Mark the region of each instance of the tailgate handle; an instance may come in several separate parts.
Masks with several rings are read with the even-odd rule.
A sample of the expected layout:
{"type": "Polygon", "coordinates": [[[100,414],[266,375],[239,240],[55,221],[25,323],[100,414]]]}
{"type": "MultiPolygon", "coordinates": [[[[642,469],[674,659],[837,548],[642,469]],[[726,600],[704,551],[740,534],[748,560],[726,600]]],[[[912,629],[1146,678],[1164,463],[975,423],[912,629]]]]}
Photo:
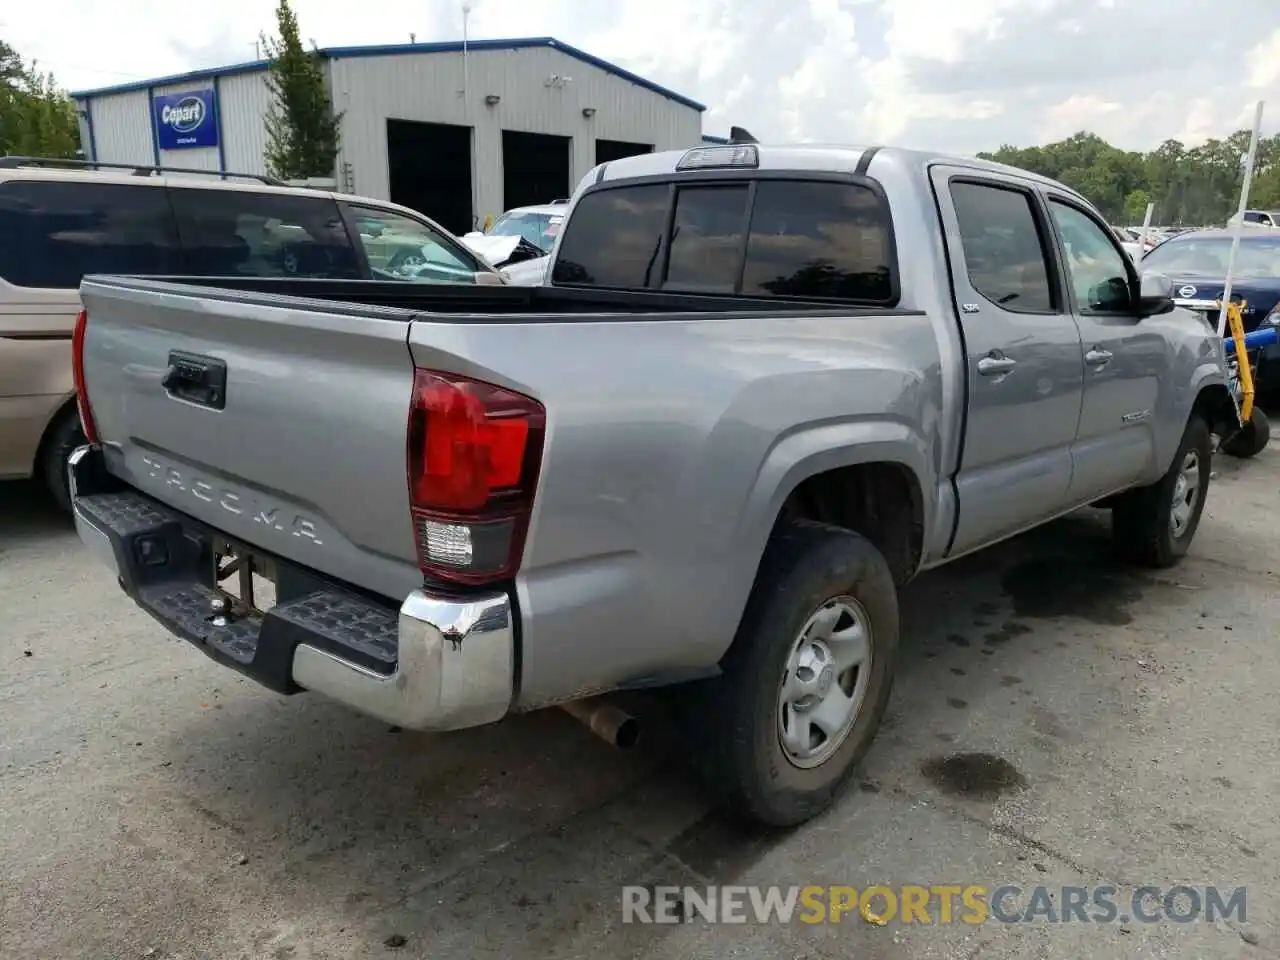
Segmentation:
{"type": "Polygon", "coordinates": [[[162,386],[170,397],[208,408],[220,410],[225,409],[226,379],[226,363],[217,358],[193,354],[182,351],[170,351],[168,358],[168,367],[161,381],[162,386]]]}

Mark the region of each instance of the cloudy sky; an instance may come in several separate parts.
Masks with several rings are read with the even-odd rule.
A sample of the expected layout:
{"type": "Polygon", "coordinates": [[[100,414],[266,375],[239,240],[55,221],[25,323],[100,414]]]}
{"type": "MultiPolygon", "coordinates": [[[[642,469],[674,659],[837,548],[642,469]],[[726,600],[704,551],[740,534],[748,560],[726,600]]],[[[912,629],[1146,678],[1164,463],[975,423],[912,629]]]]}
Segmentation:
{"type": "MultiPolygon", "coordinates": [[[[734,122],[771,141],[884,142],[970,154],[1006,143],[1029,146],[1089,129],[1123,147],[1148,148],[1171,136],[1193,143],[1249,125],[1256,100],[1270,101],[1266,132],[1280,131],[1280,0],[471,0],[470,34],[474,39],[552,35],[709,105],[703,130],[721,134],[734,122]]],[[[258,31],[271,28],[274,0],[116,0],[14,0],[0,4],[0,36],[56,74],[64,87],[83,89],[253,59],[258,31]]],[[[413,31],[420,41],[461,38],[461,3],[450,0],[294,0],[304,34],[322,46],[406,42],[413,31]]]]}

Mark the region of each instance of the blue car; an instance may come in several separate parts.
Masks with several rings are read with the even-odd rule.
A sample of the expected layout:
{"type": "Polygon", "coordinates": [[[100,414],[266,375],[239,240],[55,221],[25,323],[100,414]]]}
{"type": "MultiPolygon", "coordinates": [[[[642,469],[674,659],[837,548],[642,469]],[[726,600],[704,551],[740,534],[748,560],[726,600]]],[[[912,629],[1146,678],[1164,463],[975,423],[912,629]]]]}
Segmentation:
{"type": "MultiPolygon", "coordinates": [[[[1217,309],[1212,305],[1223,295],[1232,235],[1227,230],[1203,230],[1176,235],[1149,252],[1141,261],[1141,270],[1163,273],[1172,280],[1175,297],[1183,305],[1203,308],[1216,327],[1217,309]]],[[[1280,327],[1280,229],[1244,233],[1240,239],[1231,298],[1245,302],[1242,317],[1246,334],[1265,325],[1280,327]]],[[[1260,348],[1253,358],[1256,390],[1260,393],[1280,390],[1280,342],[1260,348]]]]}

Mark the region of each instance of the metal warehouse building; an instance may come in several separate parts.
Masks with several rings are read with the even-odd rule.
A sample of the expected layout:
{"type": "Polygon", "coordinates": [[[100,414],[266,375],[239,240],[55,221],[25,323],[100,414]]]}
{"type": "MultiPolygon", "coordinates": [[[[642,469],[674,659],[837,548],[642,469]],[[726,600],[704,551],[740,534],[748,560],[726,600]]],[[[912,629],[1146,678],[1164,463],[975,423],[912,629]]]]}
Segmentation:
{"type": "MultiPolygon", "coordinates": [[[[327,48],[320,51],[334,109],[342,114],[341,147],[334,176],[340,190],[393,201],[420,210],[459,234],[508,208],[570,196],[573,187],[594,164],[636,153],[686,147],[700,143],[703,105],[552,38],[327,48]]],[[[266,118],[270,103],[265,60],[75,93],[87,159],[265,174],[266,118]]]]}

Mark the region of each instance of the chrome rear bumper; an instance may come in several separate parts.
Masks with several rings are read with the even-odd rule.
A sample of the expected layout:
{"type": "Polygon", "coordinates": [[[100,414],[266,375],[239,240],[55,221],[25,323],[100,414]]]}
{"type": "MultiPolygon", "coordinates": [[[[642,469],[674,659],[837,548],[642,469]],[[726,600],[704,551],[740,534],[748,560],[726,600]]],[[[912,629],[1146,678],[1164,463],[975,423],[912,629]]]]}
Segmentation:
{"type": "Polygon", "coordinates": [[[87,445],[76,450],[69,461],[75,525],[82,542],[115,574],[126,593],[170,631],[192,642],[212,658],[281,693],[314,690],[367,715],[409,729],[446,731],[494,722],[507,714],[513,698],[516,644],[510,598],[504,593],[452,598],[415,590],[398,608],[273,557],[274,565],[289,569],[290,592],[284,594],[277,583],[278,603],[264,614],[243,610],[222,616],[226,598],[214,581],[209,545],[219,534],[197,521],[113,480],[105,471],[99,450],[87,445]]]}

